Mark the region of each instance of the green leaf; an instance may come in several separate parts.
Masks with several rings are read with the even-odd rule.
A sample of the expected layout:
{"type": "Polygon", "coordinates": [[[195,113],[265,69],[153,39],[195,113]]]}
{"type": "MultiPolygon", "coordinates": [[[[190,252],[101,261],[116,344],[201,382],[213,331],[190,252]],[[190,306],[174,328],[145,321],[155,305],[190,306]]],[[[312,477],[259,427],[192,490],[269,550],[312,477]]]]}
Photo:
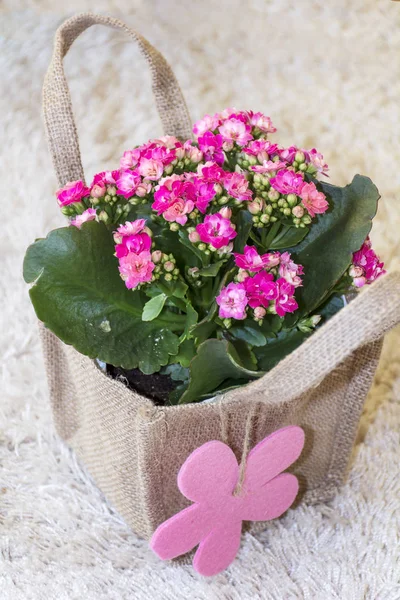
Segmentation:
{"type": "Polygon", "coordinates": [[[209,339],[199,346],[197,353],[190,365],[190,375],[189,386],[182,396],[179,402],[184,403],[195,401],[201,396],[215,390],[225,379],[242,379],[249,380],[261,377],[265,373],[247,369],[241,364],[238,354],[232,344],[225,340],[209,339]]]}
{"type": "Polygon", "coordinates": [[[252,222],[252,216],[248,210],[242,209],[238,212],[237,221],[237,235],[234,241],[234,251],[238,253],[243,253],[244,249],[251,231],[253,223],[252,222]]]}
{"type": "Polygon", "coordinates": [[[237,363],[241,365],[245,368],[252,371],[257,371],[257,360],[254,354],[247,343],[242,340],[236,340],[231,342],[230,353],[232,357],[237,363]]]}
{"type": "Polygon", "coordinates": [[[185,327],[183,332],[180,338],[180,342],[183,342],[186,338],[190,336],[192,328],[196,325],[198,318],[198,314],[197,312],[190,303],[187,303],[185,308],[186,310],[186,318],[185,327]]]}
{"type": "Polygon", "coordinates": [[[315,313],[321,315],[323,319],[323,324],[327,321],[344,307],[345,303],[343,297],[333,294],[329,299],[324,302],[324,304],[316,309],[315,313]]]}
{"type": "Polygon", "coordinates": [[[266,344],[267,340],[265,336],[262,332],[259,325],[256,323],[246,322],[242,325],[234,325],[229,329],[229,333],[237,339],[244,341],[252,346],[262,346],[266,344]]]}
{"type": "Polygon", "coordinates": [[[301,332],[295,328],[287,331],[282,331],[277,334],[276,338],[270,339],[264,347],[260,348],[255,348],[254,351],[258,361],[259,368],[269,372],[278,362],[284,358],[299,346],[310,334],[301,332]]]}
{"type": "Polygon", "coordinates": [[[142,321],[151,321],[158,317],[162,310],[164,306],[167,296],[163,293],[154,297],[145,304],[143,309],[142,316],[142,321]]]}
{"type": "Polygon", "coordinates": [[[72,345],[83,354],[126,369],[140,368],[146,374],[154,373],[169,362],[170,355],[178,354],[179,339],[175,332],[181,333],[184,328],[186,317],[166,310],[151,322],[142,322],[144,295],[137,291],[128,290],[118,274],[118,262],[114,255],[114,245],[112,234],[104,224],[93,221],[84,224],[81,228],[71,227],[54,230],[44,239],[37,241],[28,248],[24,263],[24,277],[26,282],[31,283],[30,296],[38,318],[65,343],[72,345]]]}
{"type": "Polygon", "coordinates": [[[178,363],[183,367],[189,367],[191,361],[194,357],[196,353],[196,347],[193,339],[185,339],[181,344],[179,348],[178,354],[172,357],[171,360],[178,363]]]}
{"type": "Polygon", "coordinates": [[[168,229],[161,227],[156,223],[152,223],[151,227],[154,233],[153,239],[156,248],[167,254],[172,253],[177,262],[177,265],[182,272],[184,272],[185,267],[199,267],[202,263],[192,251],[193,250],[189,246],[183,246],[180,240],[180,236],[181,232],[173,232],[168,229]]]}
{"type": "Polygon", "coordinates": [[[177,381],[186,382],[189,377],[189,370],[177,363],[173,363],[166,366],[162,368],[161,373],[165,375],[169,375],[173,381],[177,381]]]}
{"type": "Polygon", "coordinates": [[[207,266],[209,260],[207,255],[201,251],[188,239],[187,235],[183,231],[179,231],[179,243],[189,250],[194,255],[198,258],[203,266],[207,266]]]}
{"type": "Polygon", "coordinates": [[[214,301],[209,310],[207,315],[196,325],[192,328],[190,332],[191,336],[195,339],[197,344],[201,343],[210,337],[210,336],[215,330],[217,326],[214,320],[217,312],[218,306],[214,301]]]}
{"type": "Polygon", "coordinates": [[[289,250],[295,254],[296,262],[304,266],[303,287],[297,288],[295,296],[299,304],[299,310],[291,316],[285,319],[286,323],[293,324],[295,320],[311,312],[320,304],[350,265],[353,253],[359,249],[368,235],[372,225],[372,220],[376,213],[379,196],[378,190],[368,177],[356,175],[351,184],[341,188],[328,184],[321,184],[322,190],[330,200],[331,210],[322,215],[318,215],[307,236],[299,245],[293,247],[289,250]]]}
{"type": "Polygon", "coordinates": [[[215,277],[218,273],[221,267],[226,263],[226,259],[213,263],[208,266],[203,268],[198,271],[198,275],[205,277],[215,277]]]}
{"type": "Polygon", "coordinates": [[[277,236],[273,240],[269,247],[272,250],[278,250],[287,248],[295,245],[301,242],[306,236],[309,232],[309,228],[297,228],[288,226],[284,226],[277,236]]]}

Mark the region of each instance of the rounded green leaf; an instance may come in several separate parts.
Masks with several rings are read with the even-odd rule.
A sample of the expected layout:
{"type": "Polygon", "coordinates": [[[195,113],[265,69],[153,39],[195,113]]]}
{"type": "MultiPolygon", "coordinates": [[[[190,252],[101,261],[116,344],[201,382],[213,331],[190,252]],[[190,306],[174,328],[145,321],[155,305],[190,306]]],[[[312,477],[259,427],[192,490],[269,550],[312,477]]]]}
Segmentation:
{"type": "Polygon", "coordinates": [[[175,332],[182,332],[185,325],[186,316],[166,311],[150,322],[142,322],[143,300],[141,292],[128,290],[118,274],[118,262],[114,255],[114,245],[111,232],[103,224],[92,221],[84,224],[81,229],[70,227],[54,230],[44,239],[38,240],[28,248],[24,262],[24,280],[32,285],[30,295],[38,318],[65,343],[72,345],[83,354],[126,369],[140,368],[144,373],[154,373],[169,362],[169,356],[178,353],[179,339],[175,332]]]}

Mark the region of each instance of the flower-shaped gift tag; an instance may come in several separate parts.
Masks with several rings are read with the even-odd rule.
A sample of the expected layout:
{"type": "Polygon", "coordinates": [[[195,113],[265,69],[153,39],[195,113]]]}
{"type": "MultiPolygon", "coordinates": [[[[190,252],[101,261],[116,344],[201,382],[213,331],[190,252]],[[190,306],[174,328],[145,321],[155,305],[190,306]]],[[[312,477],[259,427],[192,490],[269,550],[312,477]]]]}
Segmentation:
{"type": "Polygon", "coordinates": [[[242,521],[266,521],[279,517],[291,506],[298,492],[298,480],[293,474],[283,473],[299,456],[304,444],[304,432],[299,426],[288,426],[272,433],[262,441],[248,454],[243,481],[240,491],[236,490],[239,480],[240,469],[233,451],[225,444],[219,441],[210,441],[197,448],[185,461],[178,474],[178,486],[183,495],[194,503],[160,525],[155,532],[150,543],[152,549],[163,560],[172,559],[188,552],[198,545],[193,561],[193,566],[198,573],[208,576],[214,575],[225,569],[234,560],[240,545],[242,521]]]}

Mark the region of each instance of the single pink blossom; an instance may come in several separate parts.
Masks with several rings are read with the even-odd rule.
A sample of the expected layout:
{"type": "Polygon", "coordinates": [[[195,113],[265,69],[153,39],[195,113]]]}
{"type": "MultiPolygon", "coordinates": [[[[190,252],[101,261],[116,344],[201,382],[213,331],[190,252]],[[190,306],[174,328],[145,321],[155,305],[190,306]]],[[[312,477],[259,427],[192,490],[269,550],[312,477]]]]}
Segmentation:
{"type": "Polygon", "coordinates": [[[272,144],[270,141],[263,139],[252,141],[245,147],[241,150],[245,153],[253,156],[257,156],[261,155],[263,157],[262,160],[268,160],[268,157],[272,157],[278,153],[278,144],[272,144]]]}
{"type": "Polygon", "coordinates": [[[139,174],[133,171],[128,170],[126,171],[122,171],[119,176],[116,183],[117,187],[117,193],[123,196],[127,199],[134,195],[138,186],[141,182],[141,178],[139,174]]]}
{"type": "Polygon", "coordinates": [[[224,186],[227,191],[229,195],[241,201],[248,201],[252,199],[252,192],[249,188],[249,183],[244,175],[240,173],[236,172],[230,172],[226,174],[224,180],[224,186]]]}
{"type": "Polygon", "coordinates": [[[120,161],[120,169],[124,171],[125,170],[132,169],[136,167],[140,159],[142,150],[138,147],[131,150],[125,151],[120,161]]]}
{"type": "Polygon", "coordinates": [[[213,161],[219,165],[222,165],[224,162],[224,154],[222,148],[223,139],[221,135],[215,135],[210,132],[206,132],[204,135],[198,138],[199,149],[203,152],[204,158],[208,161],[213,161]]]}
{"type": "Polygon", "coordinates": [[[384,264],[379,258],[373,249],[369,238],[368,236],[360,250],[353,254],[353,261],[350,270],[350,274],[353,278],[353,282],[356,287],[362,287],[366,284],[370,284],[386,272],[384,268],[384,264]]]}
{"type": "Polygon", "coordinates": [[[250,123],[253,127],[257,128],[261,131],[265,133],[273,133],[277,131],[269,117],[260,112],[251,114],[250,123]]]}
{"type": "Polygon", "coordinates": [[[280,150],[279,153],[280,158],[287,162],[287,163],[291,163],[294,161],[296,153],[300,150],[297,146],[290,146],[292,147],[285,148],[280,150]]]}
{"type": "Polygon", "coordinates": [[[59,189],[56,193],[57,200],[60,207],[64,207],[69,205],[73,203],[80,202],[81,199],[89,194],[90,190],[85,185],[83,181],[80,180],[72,182],[68,182],[63,188],[59,189]]]}
{"type": "Polygon", "coordinates": [[[267,173],[278,172],[277,171],[286,167],[286,163],[285,162],[277,161],[278,162],[270,161],[266,161],[264,160],[262,164],[263,165],[254,165],[250,167],[251,170],[257,173],[261,173],[262,174],[267,173]]]}
{"type": "Polygon", "coordinates": [[[155,181],[161,178],[163,171],[163,163],[159,160],[152,158],[141,158],[138,168],[138,171],[141,176],[151,181],[155,181]]]}
{"type": "Polygon", "coordinates": [[[150,179],[149,175],[144,175],[145,170],[149,170],[151,174],[155,171],[157,171],[163,166],[170,164],[177,156],[177,151],[182,150],[182,155],[184,155],[184,150],[181,146],[177,149],[173,148],[167,148],[165,145],[157,146],[153,143],[150,147],[143,151],[139,165],[139,171],[141,175],[150,179]],[[143,173],[141,172],[140,167],[144,159],[153,161],[157,164],[149,164],[143,163],[142,170],[143,168],[143,173]]]}
{"type": "Polygon", "coordinates": [[[83,223],[86,222],[90,221],[95,220],[96,216],[96,210],[91,208],[90,208],[86,210],[81,214],[77,215],[75,218],[71,219],[70,224],[79,228],[80,228],[83,223]]]}
{"type": "Polygon", "coordinates": [[[146,219],[138,219],[132,222],[126,221],[125,224],[118,227],[117,232],[119,234],[122,236],[134,235],[143,232],[146,225],[146,219]]]}
{"type": "Polygon", "coordinates": [[[214,183],[203,179],[197,178],[194,181],[196,197],[195,204],[199,211],[204,214],[206,211],[210,203],[214,198],[216,194],[214,183]]]}
{"type": "Polygon", "coordinates": [[[225,141],[231,141],[236,143],[241,146],[243,146],[252,139],[251,130],[249,125],[247,125],[241,120],[233,118],[230,118],[221,125],[218,130],[223,137],[225,141]]]}
{"type": "Polygon", "coordinates": [[[233,318],[238,320],[242,320],[246,318],[246,314],[247,298],[245,289],[243,283],[235,283],[233,282],[221,290],[220,294],[217,296],[216,301],[219,306],[219,314],[220,318],[233,318]]]}
{"type": "Polygon", "coordinates": [[[196,122],[193,127],[193,133],[198,137],[203,135],[209,131],[214,131],[219,125],[220,121],[217,115],[211,116],[206,114],[204,117],[196,122]]]}
{"type": "Polygon", "coordinates": [[[115,186],[118,178],[120,174],[120,170],[115,170],[113,171],[106,171],[96,174],[93,179],[91,186],[91,188],[96,185],[103,186],[110,185],[115,186]]]}
{"type": "Polygon", "coordinates": [[[293,285],[289,283],[283,278],[279,278],[276,282],[278,294],[277,298],[275,300],[275,311],[280,317],[284,317],[286,313],[291,313],[298,309],[298,305],[296,301],[293,296],[295,289],[293,285]]]}
{"type": "Polygon", "coordinates": [[[229,220],[222,217],[219,213],[205,216],[204,222],[196,226],[196,230],[198,233],[202,242],[211,244],[213,247],[218,249],[229,244],[230,240],[234,239],[237,234],[229,220]]]}
{"type": "Polygon", "coordinates": [[[244,250],[244,254],[234,253],[235,262],[238,267],[252,272],[256,272],[275,266],[279,264],[280,258],[279,253],[270,253],[259,255],[256,248],[252,246],[245,246],[244,250]]]}
{"type": "Polygon", "coordinates": [[[115,255],[119,258],[126,256],[130,253],[140,254],[141,252],[150,250],[152,242],[150,236],[144,232],[133,235],[124,236],[120,242],[115,247],[115,255]]]}
{"type": "Polygon", "coordinates": [[[285,252],[280,255],[279,270],[279,275],[283,278],[289,283],[295,287],[298,287],[302,285],[302,280],[300,276],[304,273],[302,265],[298,265],[291,259],[291,253],[285,252]]]}
{"type": "Polygon", "coordinates": [[[270,302],[274,300],[278,297],[278,291],[276,283],[272,274],[262,271],[251,277],[246,278],[244,281],[245,288],[248,299],[248,303],[251,308],[256,308],[260,306],[268,307],[270,302]]]}
{"type": "Polygon", "coordinates": [[[309,161],[317,170],[319,172],[324,175],[327,175],[327,172],[329,169],[328,165],[325,162],[323,155],[314,148],[308,151],[304,151],[309,161]]]}
{"type": "Polygon", "coordinates": [[[265,521],[280,517],[293,503],[298,492],[298,481],[295,475],[283,472],[299,458],[304,445],[304,432],[299,426],[288,426],[272,433],[253,448],[246,458],[244,479],[238,491],[238,486],[241,472],[234,453],[225,443],[215,440],[207,442],[191,453],[182,466],[178,475],[178,487],[184,496],[194,503],[160,525],[153,535],[150,544],[153,551],[163,560],[169,560],[186,553],[198,546],[193,561],[193,567],[200,575],[211,576],[221,572],[231,564],[239,549],[243,521],[265,521]]]}
{"type": "Polygon", "coordinates": [[[141,283],[150,281],[152,278],[152,273],[155,267],[154,263],[151,260],[151,253],[146,249],[138,254],[131,252],[119,259],[119,271],[122,278],[125,282],[125,284],[128,289],[132,289],[136,287],[141,283]]]}
{"type": "Polygon", "coordinates": [[[198,165],[198,173],[204,180],[215,183],[221,183],[225,177],[226,173],[221,167],[214,162],[209,161],[202,165],[198,165]]]}
{"type": "Polygon", "coordinates": [[[174,136],[168,135],[164,135],[166,136],[161,136],[161,137],[154,140],[153,141],[154,144],[160,145],[164,146],[169,149],[177,148],[182,146],[181,142],[174,136]]]}
{"type": "Polygon", "coordinates": [[[316,214],[323,214],[329,208],[329,204],[325,196],[322,192],[319,192],[314,183],[304,183],[299,194],[302,200],[302,204],[308,212],[313,219],[316,214]]]}
{"type": "Polygon", "coordinates": [[[273,188],[280,193],[285,194],[293,194],[300,195],[300,193],[304,184],[303,176],[300,174],[296,174],[294,171],[286,169],[282,169],[277,172],[276,176],[270,179],[270,183],[273,188]]]}
{"type": "Polygon", "coordinates": [[[184,200],[178,199],[163,212],[163,217],[166,221],[171,222],[176,222],[181,225],[185,225],[188,219],[187,214],[191,213],[194,209],[194,205],[193,201],[189,200],[185,202],[184,200]]]}

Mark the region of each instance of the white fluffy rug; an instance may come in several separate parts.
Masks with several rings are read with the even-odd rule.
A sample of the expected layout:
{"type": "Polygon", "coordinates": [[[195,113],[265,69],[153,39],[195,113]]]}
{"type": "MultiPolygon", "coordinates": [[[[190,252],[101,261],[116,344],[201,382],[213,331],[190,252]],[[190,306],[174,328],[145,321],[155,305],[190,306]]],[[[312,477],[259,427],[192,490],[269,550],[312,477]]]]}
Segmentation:
{"type": "MultiPolygon", "coordinates": [[[[189,567],[174,567],[157,560],[144,541],[137,539],[111,509],[70,452],[54,435],[35,320],[21,275],[21,263],[26,245],[49,229],[64,224],[53,195],[56,185],[45,142],[40,110],[41,83],[50,57],[53,33],[63,18],[75,11],[91,9],[121,17],[144,34],[163,51],[174,66],[194,118],[230,105],[264,111],[273,117],[280,142],[319,147],[331,166],[331,180],[343,185],[357,172],[372,176],[383,196],[373,235],[374,244],[390,268],[399,267],[400,187],[400,3],[383,0],[271,0],[182,2],[177,0],[69,0],[4,0],[1,11],[1,82],[0,113],[6,124],[2,142],[1,296],[0,513],[0,596],[2,600],[205,599],[338,599],[398,600],[400,596],[399,524],[400,506],[399,450],[400,446],[400,332],[389,335],[374,388],[367,401],[348,482],[330,506],[303,507],[289,513],[258,536],[245,535],[237,560],[226,572],[210,580],[202,579],[189,567]]],[[[69,54],[67,68],[81,139],[83,158],[88,178],[95,172],[115,164],[124,149],[161,131],[150,96],[149,78],[135,48],[119,35],[98,27],[86,33],[69,54]]]]}

